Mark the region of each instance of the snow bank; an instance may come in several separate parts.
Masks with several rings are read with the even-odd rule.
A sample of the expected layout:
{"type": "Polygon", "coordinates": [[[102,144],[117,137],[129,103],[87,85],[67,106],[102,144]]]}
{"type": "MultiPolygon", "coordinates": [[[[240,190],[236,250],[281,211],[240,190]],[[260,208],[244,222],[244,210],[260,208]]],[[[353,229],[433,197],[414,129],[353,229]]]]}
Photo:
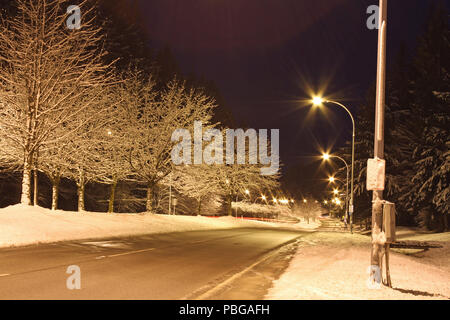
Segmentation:
{"type": "Polygon", "coordinates": [[[370,261],[370,240],[358,235],[325,233],[316,233],[303,238],[297,251],[284,274],[274,282],[265,299],[272,300],[371,300],[450,299],[450,255],[449,246],[445,243],[444,249],[435,249],[435,254],[441,256],[439,261],[430,256],[428,260],[421,256],[413,257],[391,252],[390,261],[391,276],[393,288],[382,287],[378,290],[368,289],[366,282],[368,278],[368,268],[370,261]]]}
{"type": "MultiPolygon", "coordinates": [[[[71,240],[150,234],[202,230],[250,227],[284,227],[276,224],[254,221],[248,221],[229,217],[211,218],[195,216],[173,216],[148,214],[144,215],[134,214],[111,214],[86,212],[82,213],[62,211],[53,211],[43,208],[18,205],[0,209],[0,247],[15,246],[71,240]]],[[[297,228],[301,228],[300,224],[297,228]]]]}

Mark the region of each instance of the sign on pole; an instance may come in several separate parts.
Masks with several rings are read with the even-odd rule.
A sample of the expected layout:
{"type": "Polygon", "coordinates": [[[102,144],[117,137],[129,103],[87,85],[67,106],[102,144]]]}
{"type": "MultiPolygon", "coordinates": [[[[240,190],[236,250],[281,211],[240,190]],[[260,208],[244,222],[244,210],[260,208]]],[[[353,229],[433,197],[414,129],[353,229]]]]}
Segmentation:
{"type": "Polygon", "coordinates": [[[369,159],[367,167],[367,182],[366,189],[369,191],[383,191],[385,187],[385,174],[386,162],[382,159],[376,158],[374,159],[369,159]]]}

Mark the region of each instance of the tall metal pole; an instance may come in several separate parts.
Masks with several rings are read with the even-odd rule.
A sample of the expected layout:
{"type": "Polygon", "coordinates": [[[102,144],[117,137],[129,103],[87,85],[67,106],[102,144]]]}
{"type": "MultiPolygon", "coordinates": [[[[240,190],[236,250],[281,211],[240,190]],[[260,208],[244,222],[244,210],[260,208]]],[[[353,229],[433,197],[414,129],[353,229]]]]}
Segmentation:
{"type": "Polygon", "coordinates": [[[347,219],[349,212],[349,179],[349,167],[346,161],[342,157],[335,155],[333,155],[329,157],[332,157],[337,158],[344,162],[344,163],[346,167],[346,210],[345,214],[347,219]]]}
{"type": "Polygon", "coordinates": [[[354,169],[355,149],[355,137],[356,131],[355,124],[353,121],[352,145],[352,154],[351,175],[351,194],[349,210],[350,218],[350,230],[352,234],[353,221],[354,209],[354,169]]]}
{"type": "MultiPolygon", "coordinates": [[[[384,159],[384,123],[385,101],[385,81],[386,59],[387,16],[387,4],[388,0],[380,0],[379,5],[380,10],[379,19],[378,50],[377,82],[376,99],[375,125],[374,146],[374,158],[384,159]]],[[[382,229],[383,191],[373,191],[372,210],[372,239],[371,266],[370,281],[380,283],[381,279],[381,261],[383,244],[380,238],[382,229]]]]}
{"type": "Polygon", "coordinates": [[[350,202],[349,210],[350,218],[350,231],[352,232],[353,217],[354,205],[353,207],[354,193],[354,169],[355,147],[355,143],[356,127],[355,120],[352,114],[348,108],[344,105],[341,103],[334,101],[328,100],[324,101],[327,102],[335,104],[340,106],[345,109],[348,114],[350,115],[352,122],[353,127],[352,136],[352,153],[351,174],[351,188],[350,193],[351,191],[350,202]]]}

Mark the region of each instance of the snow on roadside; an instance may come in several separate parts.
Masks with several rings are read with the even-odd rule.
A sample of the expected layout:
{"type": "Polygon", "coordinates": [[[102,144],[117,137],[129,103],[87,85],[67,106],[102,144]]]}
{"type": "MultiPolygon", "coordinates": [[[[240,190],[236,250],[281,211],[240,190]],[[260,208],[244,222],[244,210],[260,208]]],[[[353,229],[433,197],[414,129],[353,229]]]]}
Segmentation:
{"type": "MultiPolygon", "coordinates": [[[[229,217],[212,218],[193,216],[173,216],[148,214],[144,215],[134,214],[113,214],[86,212],[82,213],[62,211],[52,211],[44,208],[15,205],[0,210],[0,247],[17,246],[61,241],[124,236],[202,230],[248,227],[273,227],[282,228],[282,226],[272,223],[242,220],[229,217]]],[[[295,228],[302,228],[301,224],[295,228]]]]}
{"type": "MultiPolygon", "coordinates": [[[[368,276],[367,272],[370,256],[370,242],[363,240],[355,240],[346,234],[324,234],[318,233],[307,237],[300,245],[288,268],[282,276],[274,282],[272,287],[265,298],[271,300],[375,300],[450,299],[450,269],[439,263],[434,264],[428,261],[392,252],[391,257],[391,274],[393,289],[383,287],[378,290],[368,289],[366,283],[368,276]],[[323,240],[328,236],[332,237],[333,244],[323,240]]],[[[450,258],[448,249],[431,249],[440,250],[446,257],[447,265],[450,258]]]]}

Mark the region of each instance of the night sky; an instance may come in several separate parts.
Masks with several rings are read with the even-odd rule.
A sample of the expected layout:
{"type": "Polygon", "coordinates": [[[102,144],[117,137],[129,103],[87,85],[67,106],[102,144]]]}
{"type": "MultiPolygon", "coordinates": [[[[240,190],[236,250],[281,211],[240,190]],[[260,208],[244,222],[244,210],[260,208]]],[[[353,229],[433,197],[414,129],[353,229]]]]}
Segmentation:
{"type": "MultiPolygon", "coordinates": [[[[170,46],[183,72],[199,75],[215,82],[238,121],[254,128],[281,128],[281,160],[288,166],[304,161],[309,161],[323,149],[335,149],[351,138],[351,121],[345,111],[335,106],[328,106],[325,112],[311,112],[311,108],[301,101],[308,98],[311,91],[321,91],[329,97],[344,103],[356,114],[358,106],[363,102],[370,84],[375,80],[376,66],[377,30],[369,30],[366,26],[367,15],[366,10],[369,5],[379,3],[375,0],[161,0],[137,0],[139,9],[145,20],[144,25],[152,41],[151,46],[156,49],[166,45],[170,46]]],[[[434,0],[389,1],[388,52],[388,63],[393,61],[402,43],[406,45],[411,53],[416,45],[417,35],[423,31],[430,5],[434,0]]]]}

